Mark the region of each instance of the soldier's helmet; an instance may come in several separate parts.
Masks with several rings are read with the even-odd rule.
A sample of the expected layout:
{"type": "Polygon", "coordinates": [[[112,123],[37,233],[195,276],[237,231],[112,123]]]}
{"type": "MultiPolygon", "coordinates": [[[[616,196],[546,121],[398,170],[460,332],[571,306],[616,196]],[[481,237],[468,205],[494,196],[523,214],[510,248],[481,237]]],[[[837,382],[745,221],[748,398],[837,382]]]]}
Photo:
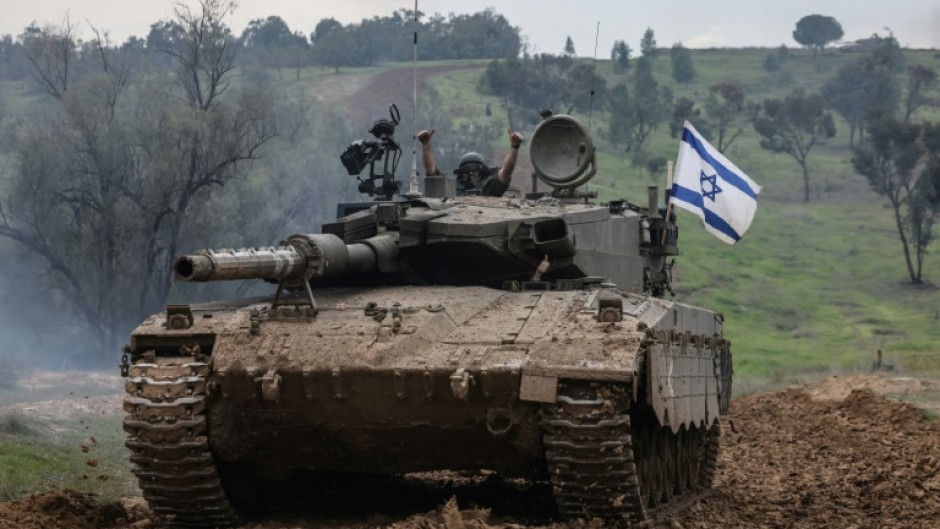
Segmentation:
{"type": "Polygon", "coordinates": [[[475,152],[468,152],[461,156],[459,161],[458,168],[460,169],[464,168],[466,164],[477,163],[475,164],[485,165],[485,161],[483,157],[479,153],[475,152]]]}

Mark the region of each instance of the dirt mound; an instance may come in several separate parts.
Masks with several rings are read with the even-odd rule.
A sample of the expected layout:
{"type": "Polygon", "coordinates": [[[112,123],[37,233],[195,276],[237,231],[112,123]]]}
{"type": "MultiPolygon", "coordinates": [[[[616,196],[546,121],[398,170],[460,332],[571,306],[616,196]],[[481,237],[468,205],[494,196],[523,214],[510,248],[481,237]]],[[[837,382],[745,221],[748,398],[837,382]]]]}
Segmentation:
{"type": "MultiPolygon", "coordinates": [[[[664,510],[650,526],[659,529],[752,528],[940,528],[940,423],[926,419],[924,411],[914,406],[889,400],[868,389],[850,390],[842,400],[833,398],[834,392],[816,387],[791,389],[772,394],[748,396],[733,402],[731,419],[725,423],[715,489],[696,501],[664,510]]],[[[493,475],[481,481],[447,482],[435,475],[413,477],[370,487],[354,487],[325,494],[329,504],[347,504],[353,507],[332,514],[320,504],[306,512],[295,512],[248,521],[242,529],[384,528],[401,529],[533,529],[540,526],[555,529],[591,529],[603,527],[598,521],[563,523],[553,517],[546,489],[503,486],[493,475]],[[436,480],[436,485],[421,484],[436,480]],[[427,512],[434,505],[443,506],[427,512]]],[[[115,529],[159,527],[141,505],[98,504],[92,496],[71,492],[40,494],[22,501],[0,504],[0,529],[77,528],[115,529]]]]}
{"type": "Polygon", "coordinates": [[[128,522],[127,513],[119,503],[98,503],[94,495],[70,491],[53,491],[37,494],[23,500],[5,503],[0,503],[0,529],[97,529],[111,527],[128,522]]]}
{"type": "Polygon", "coordinates": [[[748,397],[734,402],[730,422],[726,426],[718,478],[714,491],[694,505],[680,520],[686,528],[725,527],[816,528],[827,527],[881,527],[936,528],[940,520],[940,424],[927,420],[923,411],[909,404],[890,401],[867,390],[854,390],[842,401],[814,400],[806,390],[791,389],[780,393],[748,397]]]}

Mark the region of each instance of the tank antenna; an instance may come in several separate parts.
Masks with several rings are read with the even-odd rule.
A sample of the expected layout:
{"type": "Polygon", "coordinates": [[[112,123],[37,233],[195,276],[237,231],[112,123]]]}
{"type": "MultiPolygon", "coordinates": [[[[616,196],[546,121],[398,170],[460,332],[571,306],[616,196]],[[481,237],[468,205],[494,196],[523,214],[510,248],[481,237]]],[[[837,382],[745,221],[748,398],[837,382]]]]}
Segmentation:
{"type": "Polygon", "coordinates": [[[416,198],[421,196],[418,185],[417,154],[417,53],[418,33],[417,29],[418,19],[418,0],[415,1],[413,24],[413,136],[412,159],[412,168],[410,184],[407,196],[416,198]]]}
{"type": "Polygon", "coordinates": [[[588,131],[591,132],[592,118],[593,102],[595,94],[596,71],[597,61],[597,53],[599,34],[600,21],[597,22],[595,41],[592,76],[592,84],[590,93],[589,114],[588,131]]]}

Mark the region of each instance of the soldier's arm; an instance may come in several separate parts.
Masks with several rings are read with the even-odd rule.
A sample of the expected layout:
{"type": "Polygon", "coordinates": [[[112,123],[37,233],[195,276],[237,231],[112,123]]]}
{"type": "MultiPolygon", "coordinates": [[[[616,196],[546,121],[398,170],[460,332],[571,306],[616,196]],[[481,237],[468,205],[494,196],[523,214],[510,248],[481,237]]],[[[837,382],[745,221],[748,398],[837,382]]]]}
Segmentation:
{"type": "Polygon", "coordinates": [[[517,162],[519,149],[524,139],[523,135],[518,132],[514,132],[509,130],[511,148],[504,161],[497,175],[500,182],[505,186],[509,185],[515,166],[517,162]]]}
{"type": "Polygon", "coordinates": [[[417,134],[417,138],[421,144],[422,155],[422,159],[427,176],[441,176],[442,174],[435,160],[430,140],[433,135],[434,131],[423,130],[417,134]]]}

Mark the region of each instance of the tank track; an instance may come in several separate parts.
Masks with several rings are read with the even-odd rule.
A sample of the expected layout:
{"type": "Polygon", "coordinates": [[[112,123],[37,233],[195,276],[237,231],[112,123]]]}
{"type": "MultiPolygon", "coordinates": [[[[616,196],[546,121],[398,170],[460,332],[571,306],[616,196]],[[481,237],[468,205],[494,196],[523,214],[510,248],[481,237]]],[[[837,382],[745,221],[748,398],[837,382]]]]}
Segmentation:
{"type": "Polygon", "coordinates": [[[565,518],[596,518],[633,523],[645,521],[662,505],[693,496],[691,492],[711,486],[715,475],[720,431],[718,424],[709,429],[682,429],[678,435],[660,426],[650,410],[630,410],[627,388],[623,385],[580,382],[561,382],[555,404],[543,406],[541,420],[546,458],[559,512],[565,518]]]}
{"type": "Polygon", "coordinates": [[[206,389],[210,366],[191,357],[160,357],[155,359],[140,360],[129,368],[124,403],[126,414],[123,424],[127,436],[126,445],[131,451],[131,461],[141,489],[153,512],[164,517],[167,526],[184,527],[217,527],[233,525],[238,519],[226,496],[209,448],[207,432],[206,389]]]}

